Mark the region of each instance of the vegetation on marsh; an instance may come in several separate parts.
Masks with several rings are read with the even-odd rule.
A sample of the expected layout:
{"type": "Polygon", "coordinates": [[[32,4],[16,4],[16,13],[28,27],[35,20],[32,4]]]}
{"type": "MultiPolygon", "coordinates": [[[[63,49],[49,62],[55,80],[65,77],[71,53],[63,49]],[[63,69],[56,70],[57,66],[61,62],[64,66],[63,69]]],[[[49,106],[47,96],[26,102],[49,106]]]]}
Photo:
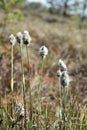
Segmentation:
{"type": "MultiPolygon", "coordinates": [[[[29,30],[30,34],[32,38],[32,43],[29,48],[30,63],[31,81],[31,94],[33,99],[32,108],[32,122],[30,123],[29,116],[27,116],[27,130],[30,126],[30,129],[46,129],[53,130],[64,129],[64,128],[72,130],[77,129],[87,130],[87,110],[86,106],[87,82],[87,60],[86,62],[87,55],[86,40],[87,42],[86,33],[86,28],[78,28],[78,22],[73,18],[69,19],[64,17],[53,15],[45,12],[44,13],[29,11],[24,10],[23,15],[24,13],[24,20],[19,23],[15,24],[11,23],[6,26],[7,33],[2,37],[0,45],[0,89],[1,101],[0,116],[1,114],[0,121],[0,125],[1,129],[11,129],[11,125],[15,127],[13,129],[21,129],[21,127],[24,127],[22,122],[24,119],[24,117],[20,117],[21,113],[24,114],[20,111],[24,110],[24,106],[18,104],[22,104],[22,97],[21,92],[22,82],[21,59],[21,57],[18,45],[14,47],[14,65],[13,70],[14,68],[14,93],[11,93],[10,86],[10,82],[11,74],[10,76],[11,68],[11,58],[10,54],[11,50],[11,47],[8,43],[8,31],[10,30],[11,33],[15,34],[19,31],[23,32],[25,29],[29,30]],[[66,97],[66,102],[63,107],[65,112],[66,118],[67,119],[63,118],[63,122],[61,122],[61,108],[59,103],[60,99],[59,82],[57,77],[56,72],[58,68],[58,61],[61,57],[67,65],[69,74],[72,78],[72,82],[70,84],[70,91],[68,97],[66,97]],[[38,48],[43,45],[45,45],[48,47],[49,51],[48,55],[45,60],[43,64],[43,70],[41,66],[42,65],[42,61],[38,53],[38,48]],[[42,113],[43,114],[39,115],[38,110],[38,88],[41,84],[42,88],[41,93],[42,109],[42,113]],[[21,112],[18,113],[14,112],[13,118],[12,117],[12,101],[13,103],[13,110],[15,111],[15,107],[22,108],[17,110],[21,112]],[[52,21],[54,19],[57,21],[52,21]],[[38,121],[39,117],[41,119],[38,121]],[[49,19],[51,20],[50,23],[49,19]]],[[[29,91],[28,67],[28,60],[26,52],[26,48],[24,45],[23,50],[23,62],[24,70],[26,85],[26,98],[25,96],[26,102],[26,107],[30,112],[29,91]]],[[[0,12],[2,17],[4,15],[0,12]]],[[[62,98],[64,99],[65,93],[62,98]]]]}

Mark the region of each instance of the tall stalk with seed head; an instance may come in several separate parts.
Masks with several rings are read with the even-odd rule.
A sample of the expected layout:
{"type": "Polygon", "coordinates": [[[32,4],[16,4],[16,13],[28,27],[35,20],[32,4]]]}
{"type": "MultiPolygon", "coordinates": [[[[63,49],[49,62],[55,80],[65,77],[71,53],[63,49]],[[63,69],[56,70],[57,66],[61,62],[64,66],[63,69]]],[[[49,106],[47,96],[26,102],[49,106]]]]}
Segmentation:
{"type": "Polygon", "coordinates": [[[31,83],[30,85],[31,80],[30,67],[30,61],[29,57],[30,59],[29,52],[29,46],[31,42],[31,38],[28,31],[26,29],[23,33],[23,42],[26,47],[26,51],[28,63],[28,75],[29,89],[29,110],[30,122],[31,126],[32,124],[32,101],[31,88],[31,83]]]}
{"type": "MultiPolygon", "coordinates": [[[[39,117],[40,118],[42,111],[42,100],[41,102],[42,94],[42,76],[40,79],[40,84],[38,90],[38,119],[39,117]]],[[[48,53],[48,50],[46,46],[41,46],[39,49],[39,54],[42,58],[42,62],[41,69],[42,67],[42,72],[43,74],[44,61],[48,53]]],[[[40,120],[41,119],[39,119],[39,120],[40,120]]],[[[38,121],[38,123],[39,123],[39,122],[38,121]]]]}
{"type": "Polygon", "coordinates": [[[22,77],[22,97],[24,108],[24,118],[25,116],[24,120],[25,118],[24,123],[24,127],[26,130],[26,106],[25,93],[25,78],[24,73],[23,60],[23,47],[22,49],[23,41],[23,34],[20,32],[18,32],[16,36],[17,41],[19,44],[20,49],[21,61],[22,77]]]}
{"type": "MultiPolygon", "coordinates": [[[[64,62],[62,62],[64,61],[60,59],[58,63],[59,66],[59,70],[57,71],[57,75],[59,78],[59,82],[60,86],[59,84],[60,90],[60,104],[62,111],[62,119],[64,122],[64,129],[65,127],[65,118],[66,115],[65,110],[67,97],[66,92],[67,87],[66,89],[67,86],[68,88],[70,81],[70,80],[69,76],[67,72],[67,68],[64,62]]],[[[68,91],[67,90],[67,92],[68,92],[68,91]]],[[[60,127],[60,129],[61,129],[61,128],[60,127]]]]}
{"type": "MultiPolygon", "coordinates": [[[[14,35],[12,33],[9,37],[9,42],[11,46],[11,90],[13,95],[14,83],[13,70],[13,48],[16,42],[16,39],[14,35]]],[[[12,101],[11,114],[11,115],[13,119],[14,112],[13,103],[13,99],[12,97],[12,101]]],[[[5,99],[6,97],[6,91],[5,93],[5,99]]]]}
{"type": "Polygon", "coordinates": [[[13,93],[13,87],[14,83],[13,78],[13,46],[15,45],[16,41],[16,39],[14,35],[12,33],[9,37],[9,42],[11,45],[11,90],[13,93]]]}

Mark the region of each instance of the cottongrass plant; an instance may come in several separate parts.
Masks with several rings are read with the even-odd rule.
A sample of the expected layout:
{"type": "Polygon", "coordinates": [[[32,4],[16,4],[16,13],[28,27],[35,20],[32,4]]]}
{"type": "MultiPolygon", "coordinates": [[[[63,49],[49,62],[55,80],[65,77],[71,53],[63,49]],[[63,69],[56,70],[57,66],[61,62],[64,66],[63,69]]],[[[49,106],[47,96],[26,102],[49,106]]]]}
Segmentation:
{"type": "Polygon", "coordinates": [[[13,46],[15,45],[16,41],[16,39],[14,35],[12,33],[9,37],[9,42],[11,46],[11,90],[13,93],[13,87],[14,83],[13,78],[13,46]]]}
{"type": "Polygon", "coordinates": [[[66,65],[62,59],[60,59],[58,63],[59,69],[57,72],[57,76],[59,77],[59,82],[60,86],[59,84],[60,90],[60,107],[58,108],[61,108],[57,110],[56,114],[58,114],[57,116],[57,118],[60,113],[60,111],[61,109],[62,119],[60,116],[60,121],[58,117],[58,119],[55,126],[57,125],[58,126],[54,128],[57,130],[64,130],[62,129],[67,130],[75,130],[73,129],[80,130],[84,130],[82,129],[86,130],[87,128],[86,124],[84,122],[86,121],[85,116],[86,112],[85,114],[86,108],[84,107],[85,108],[81,108],[77,102],[77,95],[74,95],[71,90],[72,90],[70,86],[71,78],[69,77],[68,70],[66,65]],[[80,110],[80,109],[82,109],[82,115],[80,110]]]}
{"type": "Polygon", "coordinates": [[[17,43],[19,44],[20,50],[21,62],[22,76],[22,102],[24,98],[24,92],[25,94],[24,90],[25,92],[25,78],[24,73],[23,60],[23,52],[22,48],[23,44],[23,36],[21,32],[18,32],[16,35],[17,43]]]}
{"type": "Polygon", "coordinates": [[[25,79],[24,72],[23,59],[23,34],[20,32],[19,31],[16,35],[16,38],[18,43],[20,47],[21,63],[22,75],[22,99],[24,107],[25,112],[24,121],[24,129],[26,129],[26,105],[25,92],[25,79]]]}
{"type": "MultiPolygon", "coordinates": [[[[38,124],[39,122],[41,116],[42,110],[42,76],[40,79],[40,83],[38,89],[38,124]]],[[[42,70],[42,74],[43,72],[44,62],[46,57],[48,54],[48,48],[47,47],[43,45],[43,47],[42,45],[39,49],[39,55],[40,55],[42,59],[42,64],[41,66],[42,70]]],[[[37,125],[41,126],[40,125],[40,124],[37,125]]],[[[47,108],[46,109],[47,111],[47,108]]]]}
{"type": "MultiPolygon", "coordinates": [[[[59,59],[58,66],[59,64],[59,70],[57,71],[57,75],[59,78],[59,82],[60,86],[59,84],[60,90],[60,104],[62,111],[62,120],[64,123],[64,129],[65,127],[66,113],[65,114],[66,103],[68,102],[66,102],[68,95],[68,90],[67,90],[69,86],[70,82],[70,78],[68,74],[66,65],[62,59],[59,59]]],[[[60,128],[61,130],[61,126],[60,124],[60,128]]]]}
{"type": "Polygon", "coordinates": [[[31,89],[31,80],[30,67],[30,60],[29,51],[29,47],[31,42],[31,38],[29,33],[26,29],[23,33],[23,43],[26,47],[26,51],[28,63],[28,76],[29,90],[29,109],[28,107],[29,111],[29,117],[30,125],[30,129],[32,129],[32,104],[33,106],[32,102],[31,89]]]}
{"type": "MultiPolygon", "coordinates": [[[[13,55],[14,51],[13,53],[13,48],[16,43],[16,39],[14,35],[12,33],[9,37],[9,42],[11,46],[11,91],[13,95],[14,83],[13,70],[13,55]]],[[[13,119],[14,112],[13,107],[14,107],[13,103],[14,105],[13,97],[12,99],[12,103],[11,110],[12,112],[11,115],[13,119]]],[[[5,99],[6,97],[6,92],[5,94],[5,99]]]]}

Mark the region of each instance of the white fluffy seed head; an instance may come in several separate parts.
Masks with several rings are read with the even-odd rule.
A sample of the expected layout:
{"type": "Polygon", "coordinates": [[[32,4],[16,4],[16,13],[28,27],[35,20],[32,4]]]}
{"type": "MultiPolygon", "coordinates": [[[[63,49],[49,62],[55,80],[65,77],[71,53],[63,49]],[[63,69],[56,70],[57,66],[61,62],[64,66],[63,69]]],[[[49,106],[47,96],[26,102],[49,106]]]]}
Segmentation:
{"type": "Polygon", "coordinates": [[[25,113],[23,105],[20,103],[16,103],[15,110],[16,108],[16,113],[23,117],[24,117],[24,113],[25,113]]]}
{"type": "Polygon", "coordinates": [[[59,78],[62,74],[63,73],[59,70],[57,70],[57,75],[59,78]]]}
{"type": "Polygon", "coordinates": [[[62,59],[61,60],[60,58],[58,63],[60,71],[62,71],[62,72],[67,70],[66,64],[64,63],[62,59]]]}
{"type": "Polygon", "coordinates": [[[48,53],[48,50],[46,46],[41,46],[39,49],[39,55],[43,58],[45,58],[48,53]]]}
{"type": "Polygon", "coordinates": [[[68,87],[70,83],[70,81],[71,81],[67,72],[68,71],[63,71],[60,78],[60,82],[63,87],[68,87]]]}
{"type": "Polygon", "coordinates": [[[23,33],[23,42],[24,44],[29,46],[31,41],[31,38],[28,31],[26,29],[23,33]]]}
{"type": "Polygon", "coordinates": [[[20,44],[24,43],[23,42],[23,34],[20,32],[19,31],[16,35],[17,42],[20,44]]]}
{"type": "Polygon", "coordinates": [[[16,39],[14,35],[12,33],[9,37],[9,43],[14,46],[16,42],[16,39]]]}

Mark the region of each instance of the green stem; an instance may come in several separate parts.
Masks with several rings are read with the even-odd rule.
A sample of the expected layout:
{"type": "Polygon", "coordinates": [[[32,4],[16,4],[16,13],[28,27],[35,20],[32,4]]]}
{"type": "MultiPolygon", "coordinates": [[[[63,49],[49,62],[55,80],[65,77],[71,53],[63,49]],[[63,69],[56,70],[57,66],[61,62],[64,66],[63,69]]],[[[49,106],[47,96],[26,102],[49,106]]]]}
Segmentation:
{"type": "MultiPolygon", "coordinates": [[[[38,130],[40,126],[41,128],[40,119],[42,112],[42,100],[41,102],[42,98],[42,75],[40,78],[40,83],[38,87],[38,130]]],[[[42,61],[42,65],[41,70],[42,68],[42,73],[43,75],[43,70],[44,62],[44,58],[42,61]]]]}
{"type": "Polygon", "coordinates": [[[45,130],[49,129],[48,128],[48,106],[46,104],[45,113],[45,130]]]}
{"type": "Polygon", "coordinates": [[[14,102],[13,95],[14,84],[13,71],[13,44],[11,47],[11,88],[12,96],[12,100],[11,113],[12,118],[13,118],[14,112],[14,104],[13,106],[14,102]]]}
{"type": "Polygon", "coordinates": [[[30,120],[32,124],[32,98],[31,91],[31,87],[30,82],[31,84],[30,80],[31,78],[30,71],[30,67],[29,54],[29,49],[27,45],[26,46],[27,57],[28,63],[28,75],[29,87],[29,99],[30,107],[29,105],[30,115],[30,120]]]}
{"type": "Polygon", "coordinates": [[[62,86],[60,82],[60,77],[59,80],[59,103],[62,110],[63,104],[63,96],[62,93],[63,95],[63,90],[62,86]]]}
{"type": "Polygon", "coordinates": [[[24,114],[25,119],[24,124],[25,130],[26,128],[26,105],[25,92],[25,79],[24,72],[23,61],[23,57],[22,53],[23,55],[22,44],[20,44],[20,51],[21,59],[21,63],[22,75],[22,97],[24,108],[25,112],[24,110],[25,116],[24,114]]]}
{"type": "Polygon", "coordinates": [[[11,90],[13,93],[13,83],[14,85],[13,80],[13,46],[12,44],[11,51],[11,90]]]}

